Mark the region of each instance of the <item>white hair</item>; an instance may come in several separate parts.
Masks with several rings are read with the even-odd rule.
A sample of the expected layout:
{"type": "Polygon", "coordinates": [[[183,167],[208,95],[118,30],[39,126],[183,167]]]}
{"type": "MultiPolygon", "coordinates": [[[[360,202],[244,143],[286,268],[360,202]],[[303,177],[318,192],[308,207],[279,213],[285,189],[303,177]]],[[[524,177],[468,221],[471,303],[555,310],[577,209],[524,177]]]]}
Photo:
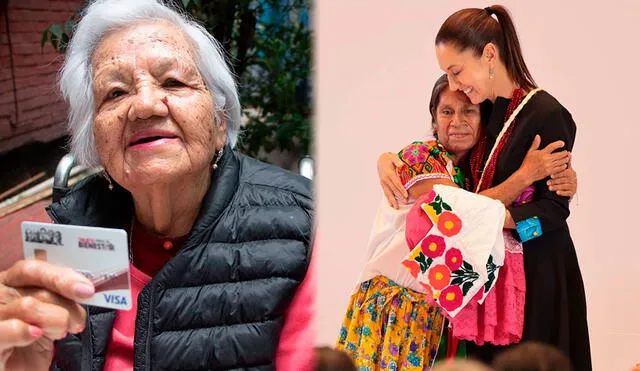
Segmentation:
{"type": "Polygon", "coordinates": [[[79,165],[98,166],[100,162],[96,149],[93,132],[94,110],[94,98],[92,84],[91,60],[97,46],[104,36],[111,31],[149,20],[163,20],[171,22],[184,32],[194,43],[198,57],[196,61],[199,70],[215,102],[214,112],[217,122],[222,113],[227,125],[227,142],[231,147],[235,147],[240,128],[241,110],[235,81],[229,68],[220,45],[201,25],[167,5],[161,0],[97,0],[87,7],[81,20],[74,29],[74,34],[67,48],[65,61],[60,73],[59,80],[62,95],[69,105],[68,123],[71,134],[71,151],[79,165]]]}

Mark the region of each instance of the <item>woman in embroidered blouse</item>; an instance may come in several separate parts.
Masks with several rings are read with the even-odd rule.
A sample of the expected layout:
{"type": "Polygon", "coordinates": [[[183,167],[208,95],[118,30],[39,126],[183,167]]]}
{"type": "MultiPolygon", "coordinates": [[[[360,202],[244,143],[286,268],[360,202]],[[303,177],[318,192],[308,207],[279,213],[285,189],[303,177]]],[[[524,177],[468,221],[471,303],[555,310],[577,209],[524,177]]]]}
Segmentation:
{"type": "MultiPolygon", "coordinates": [[[[395,210],[383,202],[370,243],[370,258],[359,279],[360,285],[352,297],[340,334],[337,347],[348,352],[360,367],[370,367],[374,369],[423,369],[432,365],[438,353],[445,355],[445,347],[440,347],[445,320],[437,306],[431,304],[424,291],[400,264],[402,257],[409,252],[405,236],[405,218],[412,206],[411,202],[395,210]]],[[[462,93],[449,90],[446,76],[442,76],[435,84],[430,103],[433,128],[439,141],[415,142],[399,152],[398,157],[406,160],[416,154],[422,160],[399,169],[400,176],[412,199],[419,199],[421,195],[428,193],[436,183],[463,188],[469,186],[457,165],[463,164],[469,151],[476,143],[480,135],[481,121],[480,106],[472,104],[462,93]]],[[[550,154],[562,144],[555,143],[542,150],[531,149],[520,170],[510,179],[486,192],[500,195],[513,201],[528,186],[536,180],[565,170],[570,156],[565,152],[550,154]]],[[[567,176],[575,176],[570,171],[567,176]]]]}
{"type": "MultiPolygon", "coordinates": [[[[527,152],[528,144],[538,134],[543,144],[561,140],[566,144],[564,149],[571,150],[575,139],[576,126],[569,112],[551,95],[543,91],[536,92],[536,85],[524,61],[515,28],[507,10],[503,6],[495,5],[482,9],[463,9],[450,16],[443,24],[436,37],[436,53],[440,66],[447,74],[451,88],[467,95],[471,102],[489,104],[491,112],[484,132],[470,157],[470,165],[475,187],[481,190],[504,181],[515,174],[527,152]],[[509,126],[504,124],[515,108],[527,95],[535,93],[509,126]]],[[[510,228],[523,243],[526,281],[526,298],[523,340],[539,341],[559,347],[572,361],[574,369],[587,371],[592,369],[587,321],[585,291],[575,250],[566,221],[569,214],[569,194],[555,192],[554,180],[543,179],[534,183],[535,189],[532,202],[522,205],[509,205],[505,228],[510,228]]],[[[470,354],[489,362],[501,348],[490,346],[477,347],[470,346],[470,354]]],[[[380,166],[383,169],[390,167],[386,159],[380,166]]]]}

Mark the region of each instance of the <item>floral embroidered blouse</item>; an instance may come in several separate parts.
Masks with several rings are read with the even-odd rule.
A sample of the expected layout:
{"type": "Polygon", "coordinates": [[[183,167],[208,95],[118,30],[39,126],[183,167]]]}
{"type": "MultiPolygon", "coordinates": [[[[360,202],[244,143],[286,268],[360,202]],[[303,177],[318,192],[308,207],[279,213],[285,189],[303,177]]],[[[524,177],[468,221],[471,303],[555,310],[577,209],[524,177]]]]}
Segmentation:
{"type": "Polygon", "coordinates": [[[408,189],[420,181],[428,179],[450,179],[463,189],[465,188],[465,176],[457,166],[454,166],[453,161],[451,156],[438,140],[430,141],[415,141],[398,152],[398,156],[404,164],[396,170],[404,187],[408,189]]]}

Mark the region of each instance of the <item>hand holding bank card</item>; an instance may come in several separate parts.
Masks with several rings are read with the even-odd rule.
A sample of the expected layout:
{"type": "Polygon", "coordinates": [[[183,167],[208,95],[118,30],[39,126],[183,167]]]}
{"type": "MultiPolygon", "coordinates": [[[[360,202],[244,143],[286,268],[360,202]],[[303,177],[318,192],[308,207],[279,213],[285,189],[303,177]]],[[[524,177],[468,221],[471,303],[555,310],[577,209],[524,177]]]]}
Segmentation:
{"type": "Polygon", "coordinates": [[[127,310],[131,309],[131,295],[127,235],[124,230],[104,228],[29,222],[25,222],[21,224],[24,254],[26,259],[37,259],[59,266],[71,268],[86,276],[95,285],[95,293],[92,298],[79,302],[83,304],[116,309],[127,310]]]}

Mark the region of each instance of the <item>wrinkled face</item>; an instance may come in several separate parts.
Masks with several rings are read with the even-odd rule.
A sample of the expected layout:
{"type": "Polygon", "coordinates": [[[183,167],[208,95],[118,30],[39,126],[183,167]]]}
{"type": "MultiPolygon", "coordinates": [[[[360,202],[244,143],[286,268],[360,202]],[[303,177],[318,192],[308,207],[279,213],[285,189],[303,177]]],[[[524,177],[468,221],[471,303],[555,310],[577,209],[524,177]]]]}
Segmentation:
{"type": "Polygon", "coordinates": [[[472,104],[466,96],[462,92],[445,89],[440,96],[440,100],[436,109],[436,123],[435,130],[438,138],[444,147],[451,153],[458,156],[464,154],[477,144],[479,137],[481,121],[480,107],[476,104],[472,104]]]}
{"type": "Polygon", "coordinates": [[[467,95],[470,101],[474,104],[479,104],[485,100],[490,99],[493,85],[489,75],[490,65],[489,59],[485,55],[479,56],[475,55],[471,49],[461,51],[454,45],[450,43],[440,43],[436,45],[436,55],[441,69],[447,74],[450,88],[454,90],[458,90],[467,95]]]}
{"type": "Polygon", "coordinates": [[[95,119],[93,128],[97,151],[104,167],[113,179],[127,189],[155,183],[170,183],[183,177],[208,170],[216,149],[223,148],[226,136],[226,123],[214,123],[214,102],[197,67],[193,43],[176,26],[164,21],[151,21],[123,28],[109,33],[98,45],[92,59],[93,89],[95,100],[95,119]]]}

